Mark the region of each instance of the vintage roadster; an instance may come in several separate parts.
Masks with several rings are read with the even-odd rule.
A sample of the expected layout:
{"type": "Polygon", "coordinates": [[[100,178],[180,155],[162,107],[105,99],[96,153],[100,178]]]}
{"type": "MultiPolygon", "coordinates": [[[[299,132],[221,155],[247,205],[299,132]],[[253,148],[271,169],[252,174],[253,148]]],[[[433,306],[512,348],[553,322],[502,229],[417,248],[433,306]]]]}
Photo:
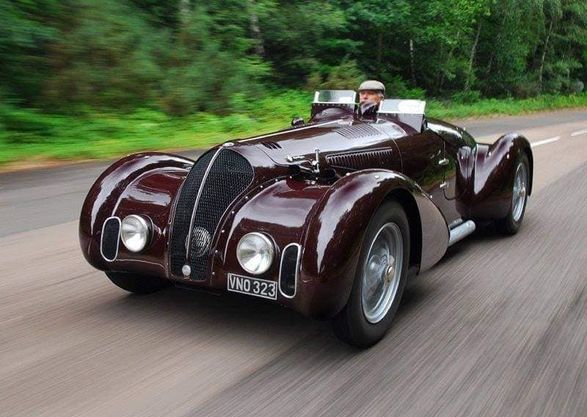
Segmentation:
{"type": "Polygon", "coordinates": [[[507,134],[491,145],[479,144],[463,129],[424,116],[424,102],[409,100],[384,100],[373,118],[358,114],[355,91],[338,90],[316,92],[308,124],[295,118],[290,129],[246,139],[233,140],[212,148],[195,161],[183,157],[159,153],[140,153],[123,158],[108,168],[92,186],[83,204],[79,228],[80,243],[85,258],[121,288],[136,293],[149,293],[170,285],[235,292],[265,298],[314,318],[331,318],[338,338],[364,348],[378,342],[389,328],[408,279],[432,267],[443,257],[448,247],[473,232],[479,222],[493,222],[508,235],[518,232],[532,187],[533,157],[529,141],[518,134],[507,134]]]}

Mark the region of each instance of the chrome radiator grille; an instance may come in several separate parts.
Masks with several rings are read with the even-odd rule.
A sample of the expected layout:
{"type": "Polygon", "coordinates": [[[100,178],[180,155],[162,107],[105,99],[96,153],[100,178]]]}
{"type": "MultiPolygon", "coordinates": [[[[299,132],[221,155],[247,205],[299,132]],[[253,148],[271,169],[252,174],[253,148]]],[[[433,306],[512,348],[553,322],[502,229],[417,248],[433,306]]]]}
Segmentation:
{"type": "Polygon", "coordinates": [[[186,264],[190,266],[190,278],[196,280],[205,280],[208,275],[211,246],[218,224],[227,208],[252,182],[254,173],[252,168],[248,161],[236,152],[226,149],[221,149],[215,156],[210,152],[199,159],[194,166],[186,179],[177,204],[170,247],[171,253],[170,259],[171,271],[174,275],[182,275],[182,267],[186,264]]]}

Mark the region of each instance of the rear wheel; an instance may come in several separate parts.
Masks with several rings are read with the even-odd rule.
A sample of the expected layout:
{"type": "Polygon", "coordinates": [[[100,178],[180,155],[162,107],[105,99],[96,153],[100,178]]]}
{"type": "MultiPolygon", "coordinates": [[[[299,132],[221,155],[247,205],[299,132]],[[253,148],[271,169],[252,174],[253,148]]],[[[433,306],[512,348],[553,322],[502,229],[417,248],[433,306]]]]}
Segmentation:
{"type": "Polygon", "coordinates": [[[159,278],[119,272],[106,272],[106,274],[113,283],[124,290],[137,294],[149,294],[158,291],[171,285],[170,283],[165,280],[159,278]]]}
{"type": "Polygon", "coordinates": [[[516,162],[514,180],[512,191],[512,195],[511,206],[507,216],[498,222],[498,226],[503,233],[510,235],[516,234],[519,230],[522,223],[525,212],[528,194],[529,184],[529,163],[527,155],[523,153],[516,162]]]}
{"type": "Polygon", "coordinates": [[[410,252],[409,225],[406,215],[401,205],[393,200],[383,204],[374,215],[366,231],[353,286],[347,305],[343,309],[333,320],[333,327],[336,334],[341,340],[359,347],[368,347],[378,342],[389,329],[400,302],[406,282],[410,252]]]}

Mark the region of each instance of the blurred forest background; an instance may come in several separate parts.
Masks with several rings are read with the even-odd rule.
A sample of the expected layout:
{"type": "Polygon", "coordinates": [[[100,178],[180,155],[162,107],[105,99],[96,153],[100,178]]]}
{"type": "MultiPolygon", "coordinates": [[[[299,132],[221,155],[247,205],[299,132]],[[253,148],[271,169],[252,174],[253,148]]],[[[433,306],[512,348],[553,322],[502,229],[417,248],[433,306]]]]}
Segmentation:
{"type": "Polygon", "coordinates": [[[52,158],[83,158],[104,157],[140,149],[204,146],[240,134],[286,126],[292,115],[307,115],[314,88],[356,88],[361,79],[375,78],[385,82],[390,97],[430,98],[432,114],[449,117],[511,112],[587,104],[583,91],[587,73],[587,1],[583,0],[287,0],[99,0],[0,0],[0,163],[36,156],[52,158]]]}

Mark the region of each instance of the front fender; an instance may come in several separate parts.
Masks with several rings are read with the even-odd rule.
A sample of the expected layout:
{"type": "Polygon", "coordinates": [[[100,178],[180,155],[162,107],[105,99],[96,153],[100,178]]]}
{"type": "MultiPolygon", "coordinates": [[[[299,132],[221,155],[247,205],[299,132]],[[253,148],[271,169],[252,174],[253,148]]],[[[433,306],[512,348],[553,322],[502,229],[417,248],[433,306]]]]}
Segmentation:
{"type": "MultiPolygon", "coordinates": [[[[106,262],[100,254],[100,243],[103,224],[108,217],[115,215],[121,218],[129,214],[140,214],[148,216],[152,221],[157,236],[164,235],[173,198],[183,179],[193,164],[191,160],[177,156],[158,153],[141,153],[128,156],[112,164],[95,182],[87,194],[80,213],[79,232],[80,245],[85,258],[92,266],[103,270],[117,268],[132,270],[134,265],[125,265],[123,258],[112,263],[106,262]]],[[[155,240],[155,246],[159,252],[163,243],[155,240]]],[[[156,270],[158,275],[163,274],[162,270],[159,266],[156,270]]]]}
{"type": "Polygon", "coordinates": [[[403,204],[410,221],[412,248],[411,264],[422,271],[431,267],[445,254],[448,245],[449,233],[446,221],[438,209],[414,181],[399,173],[386,170],[371,169],[357,172],[346,176],[336,182],[320,200],[309,223],[303,242],[303,253],[300,274],[300,291],[304,304],[302,310],[316,317],[331,317],[340,311],[347,302],[353,283],[365,232],[374,213],[386,198],[395,197],[403,204]]]}

